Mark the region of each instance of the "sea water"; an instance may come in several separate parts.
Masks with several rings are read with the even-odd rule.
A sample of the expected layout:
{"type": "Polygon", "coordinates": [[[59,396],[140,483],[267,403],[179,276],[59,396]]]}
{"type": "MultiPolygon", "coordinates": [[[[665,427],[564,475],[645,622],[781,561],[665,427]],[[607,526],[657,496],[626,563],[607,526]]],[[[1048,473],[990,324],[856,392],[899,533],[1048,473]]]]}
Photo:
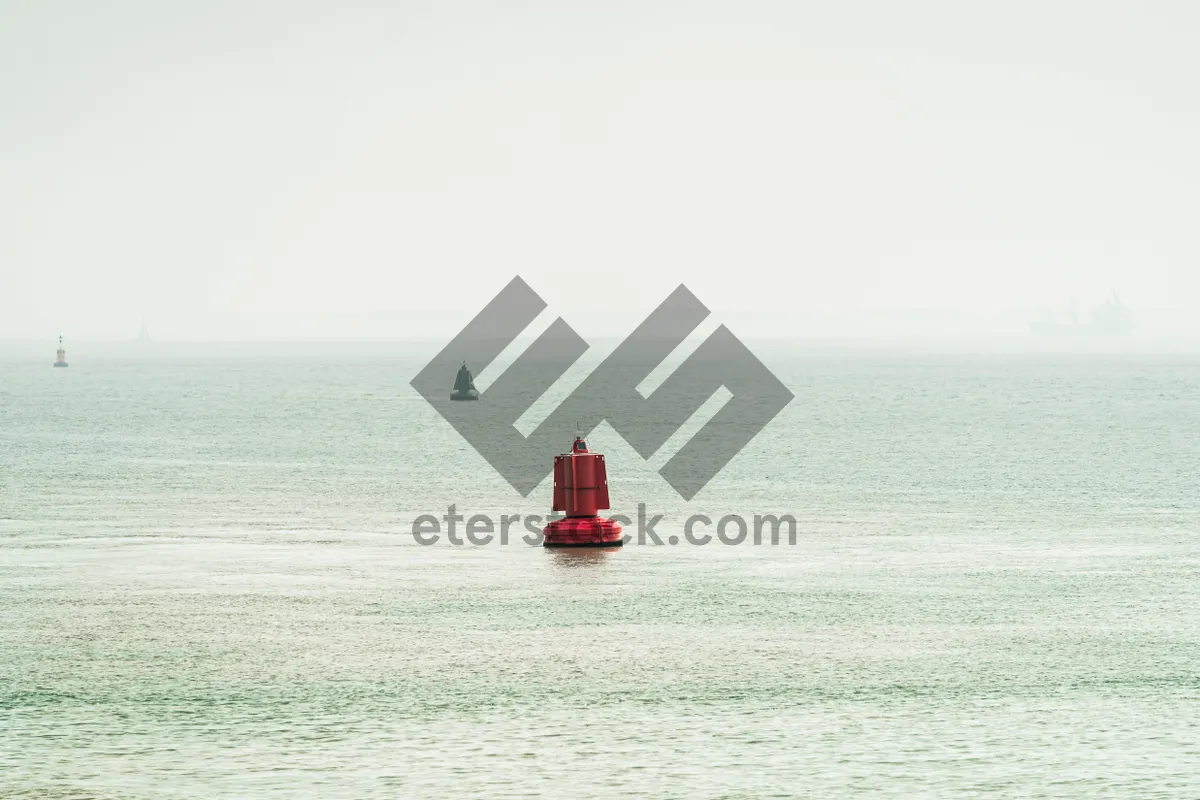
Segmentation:
{"type": "Polygon", "coordinates": [[[588,442],[607,456],[614,512],[633,519],[630,544],[614,552],[560,552],[522,543],[418,545],[411,528],[421,514],[547,514],[550,482],[522,498],[407,385],[437,345],[395,350],[176,353],[165,357],[73,351],[68,371],[23,355],[0,358],[0,796],[25,798],[506,797],[1200,797],[1200,357],[1186,355],[977,353],[779,348],[762,357],[797,398],[688,503],[656,473],[670,453],[646,461],[605,425],[588,442]],[[667,544],[691,515],[793,515],[796,543],[667,544]],[[638,544],[637,506],[662,521],[638,544]]]}

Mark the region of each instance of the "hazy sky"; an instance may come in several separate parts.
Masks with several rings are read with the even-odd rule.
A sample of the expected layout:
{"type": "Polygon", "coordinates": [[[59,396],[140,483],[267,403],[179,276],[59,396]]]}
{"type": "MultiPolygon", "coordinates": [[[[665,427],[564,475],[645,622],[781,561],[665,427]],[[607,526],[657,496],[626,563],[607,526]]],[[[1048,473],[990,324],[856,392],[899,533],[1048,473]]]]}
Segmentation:
{"type": "Polygon", "coordinates": [[[452,334],[516,273],[584,334],[639,319],[682,281],[718,314],[760,313],[786,326],[788,312],[950,305],[980,311],[1096,299],[1114,285],[1134,308],[1200,307],[1200,5],[1192,2],[825,2],[632,3],[336,2],[68,2],[0,0],[0,336],[131,337],[144,314],[158,338],[452,334]]]}

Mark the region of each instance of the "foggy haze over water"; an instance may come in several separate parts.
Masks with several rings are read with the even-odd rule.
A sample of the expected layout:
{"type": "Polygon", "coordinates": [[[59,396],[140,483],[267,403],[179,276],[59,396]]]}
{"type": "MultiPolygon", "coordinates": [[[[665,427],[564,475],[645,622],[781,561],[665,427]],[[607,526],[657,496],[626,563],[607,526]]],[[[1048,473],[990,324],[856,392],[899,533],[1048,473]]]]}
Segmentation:
{"type": "Polygon", "coordinates": [[[1200,315],[1200,245],[1193,233],[1200,168],[1200,59],[1193,44],[1200,8],[1183,2],[1103,6],[1083,2],[979,4],[857,2],[830,4],[577,4],[398,3],[383,7],[324,2],[207,4],[3,2],[0,29],[0,339],[132,339],[144,315],[159,340],[401,338],[451,335],[517,273],[584,336],[627,332],[681,281],[742,336],[891,334],[897,331],[1022,330],[1025,310],[1095,305],[1113,288],[1139,316],[1139,331],[1179,333],[1200,315]],[[956,309],[962,320],[897,318],[904,309],[956,309]]]}

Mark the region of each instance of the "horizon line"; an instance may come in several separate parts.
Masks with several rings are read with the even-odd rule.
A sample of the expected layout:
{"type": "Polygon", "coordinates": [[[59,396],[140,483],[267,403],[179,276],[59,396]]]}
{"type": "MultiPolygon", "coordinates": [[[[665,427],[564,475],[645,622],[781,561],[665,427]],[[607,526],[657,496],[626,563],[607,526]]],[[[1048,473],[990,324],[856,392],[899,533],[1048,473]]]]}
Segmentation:
{"type": "MultiPolygon", "coordinates": [[[[999,338],[1046,342],[1061,341],[1097,341],[1128,342],[1161,340],[1200,339],[1200,328],[1192,332],[1135,333],[1127,336],[1099,336],[1080,339],[1060,339],[1056,337],[1039,337],[1027,330],[931,331],[880,331],[869,334],[820,333],[758,334],[738,335],[739,339],[802,342],[825,341],[891,341],[898,337],[909,339],[995,339],[999,338]]],[[[122,345],[145,348],[160,345],[227,345],[370,344],[445,343],[454,337],[453,333],[442,335],[418,335],[387,337],[242,338],[203,338],[142,340],[82,337],[64,341],[92,345],[122,345]]],[[[58,336],[48,338],[38,337],[0,337],[0,345],[32,345],[55,344],[58,336]]],[[[617,334],[590,336],[588,341],[623,341],[627,336],[617,334]]],[[[534,340],[539,334],[521,334],[510,341],[534,340]]]]}

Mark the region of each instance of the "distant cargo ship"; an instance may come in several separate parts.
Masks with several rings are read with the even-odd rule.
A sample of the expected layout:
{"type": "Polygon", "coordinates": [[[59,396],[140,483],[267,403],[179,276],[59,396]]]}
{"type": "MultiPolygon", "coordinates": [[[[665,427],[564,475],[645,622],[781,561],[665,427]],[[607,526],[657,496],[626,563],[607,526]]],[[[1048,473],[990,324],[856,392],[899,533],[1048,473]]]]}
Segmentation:
{"type": "Polygon", "coordinates": [[[1088,322],[1081,322],[1076,311],[1072,308],[1072,319],[1068,322],[1052,320],[1035,321],[1030,324],[1030,330],[1034,335],[1043,336],[1128,336],[1132,334],[1134,327],[1133,313],[1121,303],[1114,291],[1104,304],[1094,309],[1088,322]]]}

